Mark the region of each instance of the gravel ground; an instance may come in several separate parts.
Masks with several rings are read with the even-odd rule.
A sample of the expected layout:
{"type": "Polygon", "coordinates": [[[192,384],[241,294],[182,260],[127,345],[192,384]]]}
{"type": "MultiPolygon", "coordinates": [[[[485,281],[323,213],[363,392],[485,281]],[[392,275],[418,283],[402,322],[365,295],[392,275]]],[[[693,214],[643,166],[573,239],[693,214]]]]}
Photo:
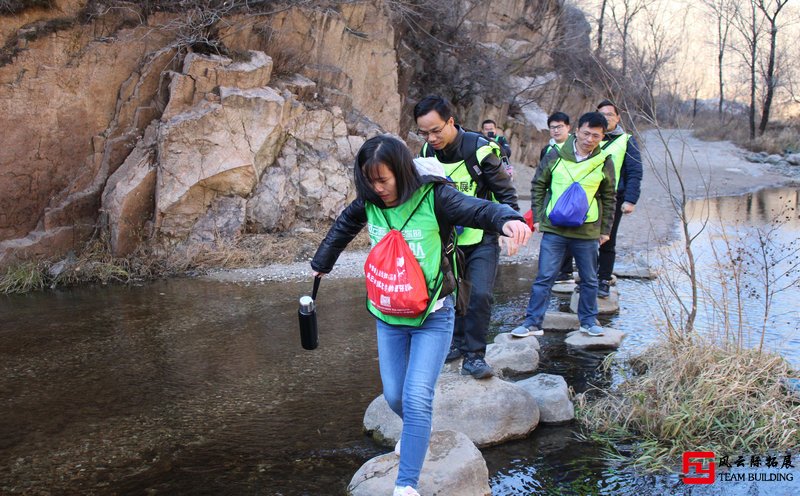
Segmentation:
{"type": "MultiPolygon", "coordinates": [[[[678,238],[678,217],[670,198],[679,193],[677,177],[667,153],[667,148],[674,159],[681,164],[677,167],[689,198],[696,199],[707,197],[738,195],[768,187],[775,187],[800,182],[800,166],[781,166],[748,162],[744,158],[746,151],[727,141],[705,142],[695,138],[686,130],[648,130],[643,133],[641,143],[643,148],[644,176],[641,196],[634,213],[627,216],[621,222],[617,243],[617,258],[620,264],[646,265],[647,253],[678,238]]],[[[274,264],[265,267],[215,271],[204,276],[216,280],[230,282],[299,281],[311,279],[311,270],[307,261],[289,264],[274,264]]],[[[331,273],[325,277],[350,278],[362,276],[367,250],[345,250],[331,273]]],[[[534,168],[517,164],[517,173],[514,179],[520,196],[520,207],[526,211],[530,208],[530,183],[534,168]]],[[[536,263],[540,236],[537,232],[526,247],[513,257],[501,256],[501,263],[536,263]]]]}

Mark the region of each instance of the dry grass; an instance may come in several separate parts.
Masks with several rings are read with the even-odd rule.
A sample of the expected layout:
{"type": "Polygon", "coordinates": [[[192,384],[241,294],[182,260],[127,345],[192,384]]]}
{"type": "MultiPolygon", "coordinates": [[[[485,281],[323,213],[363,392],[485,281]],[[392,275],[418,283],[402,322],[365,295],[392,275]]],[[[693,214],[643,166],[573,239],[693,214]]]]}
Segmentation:
{"type": "Polygon", "coordinates": [[[796,152],[800,151],[800,126],[796,123],[773,123],[767,130],[764,135],[757,135],[753,141],[749,139],[749,129],[746,116],[740,115],[726,115],[721,121],[716,113],[699,113],[693,123],[694,135],[703,140],[710,141],[729,140],[746,149],[756,152],[764,151],[770,154],[781,154],[787,151],[796,152]]]}
{"type": "MultiPolygon", "coordinates": [[[[219,241],[215,243],[163,248],[143,247],[127,257],[113,257],[106,242],[100,238],[90,241],[78,257],[73,256],[61,261],[46,261],[24,262],[8,268],[4,274],[0,274],[0,294],[22,293],[88,283],[124,283],[168,277],[202,273],[215,269],[226,269],[263,266],[275,263],[287,263],[310,260],[327,231],[327,224],[321,224],[312,230],[294,234],[249,234],[232,241],[219,241]]],[[[365,230],[350,244],[349,249],[363,249],[369,247],[369,239],[365,230]]]]}
{"type": "Polygon", "coordinates": [[[696,337],[692,342],[671,342],[665,339],[650,348],[630,364],[633,371],[619,387],[612,391],[591,390],[588,395],[601,395],[596,401],[587,402],[587,395],[578,396],[577,416],[592,438],[611,446],[635,440],[633,463],[648,469],[673,468],[684,451],[707,450],[718,453],[749,452],[776,452],[800,447],[800,409],[781,384],[781,378],[798,376],[780,356],[737,347],[696,337]]]}

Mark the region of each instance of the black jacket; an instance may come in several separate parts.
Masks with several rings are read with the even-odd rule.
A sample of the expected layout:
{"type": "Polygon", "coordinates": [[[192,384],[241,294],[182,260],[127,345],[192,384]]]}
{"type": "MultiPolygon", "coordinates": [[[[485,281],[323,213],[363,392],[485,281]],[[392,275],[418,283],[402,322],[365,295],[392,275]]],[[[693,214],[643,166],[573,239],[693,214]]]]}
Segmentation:
{"type": "MultiPolygon", "coordinates": [[[[496,200],[500,203],[508,205],[516,211],[519,211],[517,193],[510,177],[506,172],[499,158],[493,153],[489,153],[480,164],[481,174],[476,180],[477,185],[476,198],[490,199],[492,192],[496,200]]],[[[465,132],[461,127],[457,125],[458,133],[454,141],[442,150],[434,150],[430,147],[438,161],[445,163],[453,163],[465,160],[462,144],[465,132]]],[[[486,138],[481,135],[482,140],[486,138]]],[[[475,149],[470,152],[475,153],[475,149]]]]}
{"type": "MultiPolygon", "coordinates": [[[[457,225],[478,228],[501,234],[503,225],[510,220],[524,221],[523,217],[508,206],[478,199],[464,194],[448,184],[438,183],[433,186],[435,215],[439,223],[441,233],[449,233],[453,226],[457,225]]],[[[311,267],[316,271],[323,273],[330,272],[339,256],[347,245],[361,230],[367,224],[366,207],[363,199],[357,198],[341,213],[318,248],[311,262],[311,267]]],[[[430,178],[423,180],[430,182],[430,178]]]]}

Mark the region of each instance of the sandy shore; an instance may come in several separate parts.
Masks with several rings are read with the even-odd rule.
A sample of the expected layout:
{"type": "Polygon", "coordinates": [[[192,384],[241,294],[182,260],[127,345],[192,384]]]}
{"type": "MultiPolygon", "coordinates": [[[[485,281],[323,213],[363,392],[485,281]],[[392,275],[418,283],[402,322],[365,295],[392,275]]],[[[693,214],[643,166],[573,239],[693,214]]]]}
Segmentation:
{"type": "MultiPolygon", "coordinates": [[[[744,160],[746,151],[727,141],[707,142],[695,139],[688,130],[649,130],[642,134],[644,173],[641,196],[634,213],[623,218],[619,230],[617,244],[618,262],[645,265],[648,251],[678,239],[678,215],[672,204],[672,197],[679,194],[677,177],[671,165],[667,150],[677,164],[688,197],[694,199],[709,197],[737,195],[768,187],[775,187],[800,182],[800,167],[753,163],[744,160]]],[[[205,276],[215,280],[231,282],[253,282],[299,280],[308,280],[312,275],[308,261],[290,264],[274,264],[266,267],[215,271],[205,276]]],[[[363,265],[367,252],[363,250],[345,250],[333,270],[327,277],[346,278],[363,276],[363,265]]],[[[530,166],[516,165],[517,172],[514,180],[520,197],[520,207],[526,211],[530,208],[530,182],[534,169],[530,166]]],[[[530,243],[513,257],[501,256],[501,263],[534,263],[538,255],[540,235],[535,234],[530,243]]]]}

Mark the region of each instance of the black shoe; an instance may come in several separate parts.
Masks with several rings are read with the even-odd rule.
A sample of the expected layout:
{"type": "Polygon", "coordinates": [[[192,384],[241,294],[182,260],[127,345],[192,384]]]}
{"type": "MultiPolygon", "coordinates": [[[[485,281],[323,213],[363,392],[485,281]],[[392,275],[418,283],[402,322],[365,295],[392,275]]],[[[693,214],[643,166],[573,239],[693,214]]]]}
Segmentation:
{"type": "Polygon", "coordinates": [[[452,344],[451,345],[445,360],[445,363],[453,361],[462,357],[460,350],[459,349],[459,348],[452,344]]]}
{"type": "Polygon", "coordinates": [[[598,284],[597,296],[600,298],[608,298],[610,295],[610,285],[609,281],[604,280],[600,280],[598,284]]]}
{"type": "Polygon", "coordinates": [[[490,377],[493,375],[493,369],[485,362],[484,357],[475,353],[468,353],[464,358],[461,371],[461,375],[470,375],[477,379],[482,379],[490,377]]]}
{"type": "Polygon", "coordinates": [[[563,273],[565,274],[559,274],[554,282],[554,284],[558,284],[575,283],[575,280],[572,274],[568,273],[563,273]]]}

